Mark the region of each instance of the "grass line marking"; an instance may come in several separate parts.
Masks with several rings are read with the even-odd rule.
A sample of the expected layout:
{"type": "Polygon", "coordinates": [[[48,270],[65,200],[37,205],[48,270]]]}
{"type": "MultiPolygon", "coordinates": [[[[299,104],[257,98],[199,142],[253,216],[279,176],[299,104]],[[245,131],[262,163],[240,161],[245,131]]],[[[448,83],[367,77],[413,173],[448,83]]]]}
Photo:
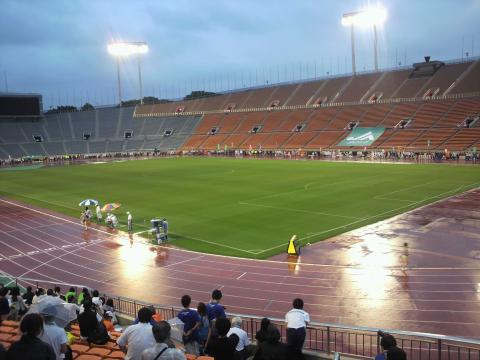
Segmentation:
{"type": "MultiPolygon", "coordinates": [[[[458,187],[444,192],[427,198],[422,199],[413,203],[389,210],[367,217],[339,226],[329,229],[315,233],[309,235],[299,239],[300,241],[308,239],[313,237],[331,232],[340,229],[345,228],[363,221],[374,219],[380,216],[387,214],[406,208],[410,207],[417,204],[420,204],[426,201],[441,197],[446,194],[454,193],[464,188],[480,184],[480,182],[476,182],[466,185],[461,185],[458,187]]],[[[285,244],[281,244],[273,247],[268,248],[259,252],[259,254],[285,246],[285,244]]]]}
{"type": "Polygon", "coordinates": [[[279,209],[280,210],[296,212],[305,213],[317,215],[322,215],[327,216],[344,218],[349,219],[360,219],[362,218],[347,216],[342,215],[320,212],[291,208],[278,207],[269,205],[257,204],[246,202],[240,202],[237,204],[259,207],[275,209],[279,209]]]}

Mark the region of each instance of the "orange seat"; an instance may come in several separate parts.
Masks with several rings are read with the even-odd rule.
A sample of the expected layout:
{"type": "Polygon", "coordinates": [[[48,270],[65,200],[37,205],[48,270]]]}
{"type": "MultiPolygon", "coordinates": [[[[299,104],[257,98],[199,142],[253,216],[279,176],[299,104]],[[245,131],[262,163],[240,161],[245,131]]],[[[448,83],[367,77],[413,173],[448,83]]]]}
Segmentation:
{"type": "Polygon", "coordinates": [[[214,360],[214,358],[213,357],[205,356],[200,356],[195,359],[197,360],[214,360]]]}
{"type": "Polygon", "coordinates": [[[108,358],[111,359],[124,359],[126,354],[121,351],[114,351],[108,355],[108,358]]]}
{"type": "Polygon", "coordinates": [[[74,351],[73,351],[72,352],[72,358],[75,359],[80,355],[76,352],[74,351]]]}
{"type": "Polygon", "coordinates": [[[89,346],[76,343],[75,343],[71,345],[71,349],[79,354],[81,354],[86,353],[89,349],[90,348],[89,346]]]}
{"type": "Polygon", "coordinates": [[[3,341],[8,340],[13,338],[12,334],[8,333],[0,333],[0,341],[3,341]]]}
{"type": "Polygon", "coordinates": [[[98,355],[102,357],[106,356],[111,353],[111,350],[109,349],[97,346],[92,346],[86,353],[86,354],[93,355],[98,355]]]}
{"type": "Polygon", "coordinates": [[[197,356],[192,354],[185,354],[187,360],[196,360],[197,358],[197,356]]]}
{"type": "Polygon", "coordinates": [[[99,360],[103,359],[101,357],[97,355],[82,354],[75,359],[76,360],[99,360]]]}
{"type": "Polygon", "coordinates": [[[4,325],[0,326],[0,333],[5,333],[16,334],[18,333],[18,329],[13,327],[7,326],[2,326],[4,325]]]}
{"type": "Polygon", "coordinates": [[[7,349],[10,347],[11,343],[11,342],[4,341],[0,341],[0,344],[3,345],[4,348],[7,349]]]}
{"type": "Polygon", "coordinates": [[[3,321],[1,325],[3,326],[18,327],[19,327],[19,322],[10,320],[7,320],[3,321]]]}

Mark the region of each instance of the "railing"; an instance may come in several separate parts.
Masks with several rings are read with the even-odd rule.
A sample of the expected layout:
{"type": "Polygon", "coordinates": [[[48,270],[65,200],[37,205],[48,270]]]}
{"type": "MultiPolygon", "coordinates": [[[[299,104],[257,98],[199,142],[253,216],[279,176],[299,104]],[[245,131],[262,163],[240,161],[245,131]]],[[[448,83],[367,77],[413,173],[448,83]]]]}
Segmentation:
{"type": "MultiPolygon", "coordinates": [[[[375,357],[380,351],[380,339],[377,328],[312,322],[308,325],[304,349],[327,354],[339,353],[346,356],[365,359],[375,357]]],[[[397,343],[406,353],[409,360],[480,360],[480,340],[476,339],[447,336],[435,334],[386,329],[385,331],[395,336],[397,343]]],[[[151,306],[151,304],[127,298],[115,296],[109,296],[105,294],[104,296],[113,300],[116,311],[131,317],[136,317],[138,312],[142,307],[151,306]]],[[[10,278],[12,283],[20,285],[26,285],[50,287],[58,285],[77,287],[77,292],[86,286],[72,285],[44,280],[39,280],[28,278],[13,278],[7,274],[5,276],[10,278]]],[[[240,316],[243,320],[243,327],[253,341],[256,333],[260,328],[262,317],[248,315],[228,313],[229,316],[240,316]]],[[[154,305],[156,311],[165,319],[170,319],[176,316],[180,308],[161,305],[154,305]]],[[[283,319],[275,318],[269,318],[279,329],[284,342],[286,337],[286,326],[283,319]]]]}

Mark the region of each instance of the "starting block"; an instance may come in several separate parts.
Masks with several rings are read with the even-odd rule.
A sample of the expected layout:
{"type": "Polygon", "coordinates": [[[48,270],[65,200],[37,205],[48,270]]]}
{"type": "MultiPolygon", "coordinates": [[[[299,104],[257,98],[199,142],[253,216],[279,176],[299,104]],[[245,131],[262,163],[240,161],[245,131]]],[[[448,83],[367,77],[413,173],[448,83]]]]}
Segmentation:
{"type": "Polygon", "coordinates": [[[300,254],[300,245],[297,239],[297,235],[293,235],[291,239],[289,241],[287,249],[287,253],[288,255],[299,256],[300,254]]]}

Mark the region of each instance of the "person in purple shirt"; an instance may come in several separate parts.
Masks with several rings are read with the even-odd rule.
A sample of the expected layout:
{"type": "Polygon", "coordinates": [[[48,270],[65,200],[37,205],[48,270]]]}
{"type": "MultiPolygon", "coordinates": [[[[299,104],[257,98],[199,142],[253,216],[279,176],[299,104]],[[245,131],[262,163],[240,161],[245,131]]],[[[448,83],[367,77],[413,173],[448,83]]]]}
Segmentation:
{"type": "Polygon", "coordinates": [[[225,312],[225,308],[221,305],[219,303],[222,297],[222,292],[217,289],[212,292],[211,299],[211,300],[207,305],[207,313],[209,321],[211,322],[216,319],[221,318],[225,318],[226,316],[225,312]]]}
{"type": "Polygon", "coordinates": [[[199,315],[196,310],[190,309],[191,299],[190,295],[184,295],[181,299],[183,310],[179,311],[178,317],[184,324],[184,329],[183,340],[185,347],[187,353],[199,356],[198,330],[201,320],[199,315]]]}

